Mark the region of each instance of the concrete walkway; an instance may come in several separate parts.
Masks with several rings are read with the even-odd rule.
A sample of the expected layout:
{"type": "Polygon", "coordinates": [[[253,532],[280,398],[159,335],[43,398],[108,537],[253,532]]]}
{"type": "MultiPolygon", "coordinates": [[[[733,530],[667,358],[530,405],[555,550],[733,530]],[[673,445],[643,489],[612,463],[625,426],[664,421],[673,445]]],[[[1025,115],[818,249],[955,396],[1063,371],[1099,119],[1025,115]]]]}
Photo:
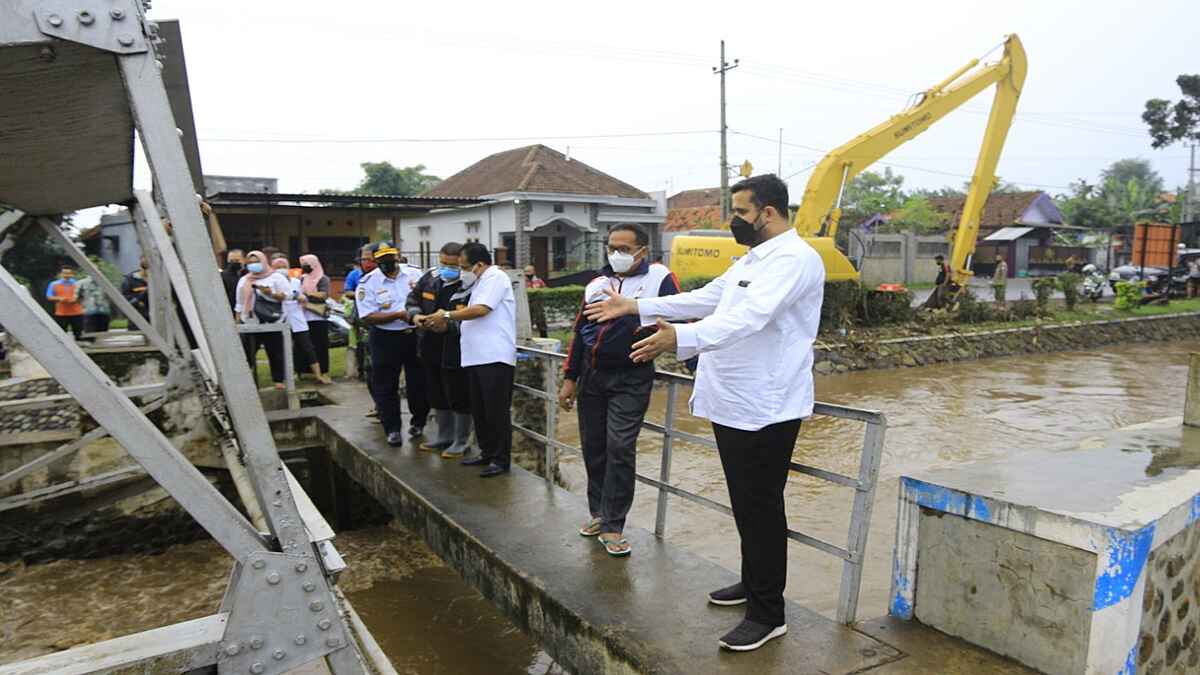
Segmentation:
{"type": "Polygon", "coordinates": [[[271,413],[272,426],[279,443],[318,442],[328,447],[333,460],[408,527],[419,533],[445,561],[538,640],[554,658],[575,673],[755,673],[980,673],[1027,672],[1009,662],[935,634],[914,624],[894,625],[889,619],[871,623],[861,630],[850,629],[790,601],[787,608],[790,633],[752,654],[734,654],[718,649],[717,638],[739,621],[745,608],[717,608],[706,604],[706,592],[736,582],[737,574],[639,528],[626,529],[634,553],[627,559],[611,559],[594,540],[579,536],[576,529],[589,517],[586,500],[514,465],[511,475],[484,480],[473,470],[410,446],[389,448],[377,424],[361,415],[367,400],[360,384],[321,390],[342,405],[271,413]],[[934,659],[915,659],[888,643],[893,635],[904,637],[911,648],[938,643],[943,649],[934,659]]]}

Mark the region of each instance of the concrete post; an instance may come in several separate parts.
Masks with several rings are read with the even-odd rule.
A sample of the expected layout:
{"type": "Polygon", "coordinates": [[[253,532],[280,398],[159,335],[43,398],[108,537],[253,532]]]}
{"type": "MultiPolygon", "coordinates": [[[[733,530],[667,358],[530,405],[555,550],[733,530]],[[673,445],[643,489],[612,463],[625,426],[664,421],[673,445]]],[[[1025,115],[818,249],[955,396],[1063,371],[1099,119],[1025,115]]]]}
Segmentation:
{"type": "Polygon", "coordinates": [[[1200,427],[1200,353],[1190,353],[1189,368],[1183,419],[1186,426],[1200,427]]]}

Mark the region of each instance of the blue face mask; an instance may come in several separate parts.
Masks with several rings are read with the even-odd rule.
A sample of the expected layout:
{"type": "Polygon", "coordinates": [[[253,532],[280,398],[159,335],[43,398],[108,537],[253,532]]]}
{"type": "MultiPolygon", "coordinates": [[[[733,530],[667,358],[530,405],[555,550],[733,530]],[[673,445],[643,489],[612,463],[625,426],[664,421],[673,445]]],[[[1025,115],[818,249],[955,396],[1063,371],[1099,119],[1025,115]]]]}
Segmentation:
{"type": "Polygon", "coordinates": [[[460,269],[456,266],[441,266],[439,269],[439,275],[443,280],[450,281],[457,281],[460,277],[460,269]]]}
{"type": "Polygon", "coordinates": [[[262,263],[258,262],[252,262],[245,267],[251,273],[257,274],[263,272],[263,267],[262,263]]]}

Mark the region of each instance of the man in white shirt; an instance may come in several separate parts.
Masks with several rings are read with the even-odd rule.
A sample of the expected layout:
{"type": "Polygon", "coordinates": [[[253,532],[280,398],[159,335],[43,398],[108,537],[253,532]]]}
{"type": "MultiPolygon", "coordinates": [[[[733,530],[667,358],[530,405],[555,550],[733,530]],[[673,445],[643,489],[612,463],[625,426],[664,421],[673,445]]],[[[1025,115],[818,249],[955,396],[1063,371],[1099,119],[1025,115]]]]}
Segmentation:
{"type": "Polygon", "coordinates": [[[420,270],[398,262],[398,252],[392,243],[380,243],[373,256],[379,267],[360,279],[356,289],[356,304],[360,320],[369,326],[369,342],[372,361],[370,388],[389,445],[398,446],[404,443],[403,428],[398,392],[400,373],[404,371],[412,425],[410,433],[418,435],[428,413],[422,368],[417,357],[417,344],[414,326],[410,323],[405,303],[411,289],[420,276],[420,270]]]}
{"type": "Polygon", "coordinates": [[[508,473],[511,461],[511,405],[516,352],[515,299],[510,278],[504,271],[492,264],[491,255],[485,246],[477,242],[464,245],[459,257],[460,276],[462,287],[471,289],[467,307],[423,317],[421,326],[436,330],[452,321],[460,321],[461,365],[467,372],[476,437],[481,450],[480,456],[464,458],[460,463],[467,466],[485,465],[479,476],[485,478],[508,473]]]}
{"type": "Polygon", "coordinates": [[[776,175],[748,178],[733,187],[731,231],[738,242],[751,247],[728,271],[701,289],[667,297],[634,299],[610,292],[608,299],[586,306],[586,317],[602,321],[637,314],[644,325],[657,324],[659,332],[633,345],[633,361],[646,361],[672,349],[681,361],[700,355],[691,405],[694,415],[708,418],[713,424],[741,542],[742,582],[709,594],[710,602],[719,605],[748,604],[745,620],[718,641],[722,648],[747,652],[786,632],[783,593],[786,581],[787,527],[783,500],[792,454],[802,419],[811,415],[813,406],[813,352],[823,296],[824,268],[820,257],[789,224],[787,186],[776,175]],[[701,319],[693,324],[670,324],[663,320],[701,319]]]}

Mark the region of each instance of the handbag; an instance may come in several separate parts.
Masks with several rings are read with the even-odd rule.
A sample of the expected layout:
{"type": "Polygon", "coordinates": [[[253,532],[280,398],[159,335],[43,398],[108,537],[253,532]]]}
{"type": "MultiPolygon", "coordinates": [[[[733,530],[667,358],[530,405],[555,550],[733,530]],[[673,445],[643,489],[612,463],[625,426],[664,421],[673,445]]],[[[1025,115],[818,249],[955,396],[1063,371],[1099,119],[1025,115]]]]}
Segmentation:
{"type": "Polygon", "coordinates": [[[319,303],[315,303],[307,300],[304,304],[305,309],[324,318],[328,316],[329,308],[327,304],[323,302],[319,303]]]}
{"type": "Polygon", "coordinates": [[[253,315],[257,318],[260,323],[275,323],[283,320],[283,312],[282,303],[260,296],[255,298],[253,309],[253,315]]]}

